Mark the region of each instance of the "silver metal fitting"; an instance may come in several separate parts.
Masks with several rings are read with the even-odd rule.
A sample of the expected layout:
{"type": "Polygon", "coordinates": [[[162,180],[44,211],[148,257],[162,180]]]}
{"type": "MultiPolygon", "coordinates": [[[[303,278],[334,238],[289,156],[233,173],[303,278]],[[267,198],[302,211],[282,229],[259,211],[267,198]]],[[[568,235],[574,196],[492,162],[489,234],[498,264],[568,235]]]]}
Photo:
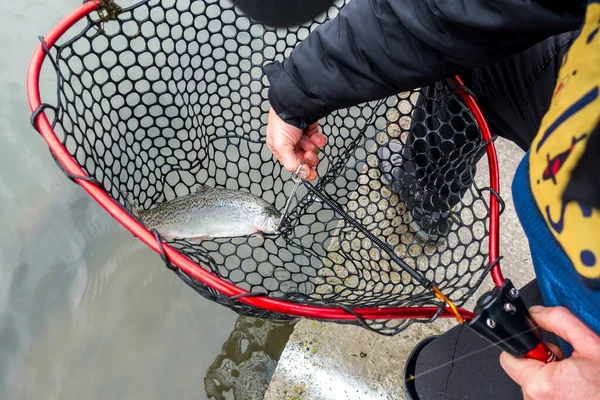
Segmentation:
{"type": "Polygon", "coordinates": [[[514,312],[516,311],[516,307],[511,303],[505,303],[503,307],[506,312],[514,312]]]}

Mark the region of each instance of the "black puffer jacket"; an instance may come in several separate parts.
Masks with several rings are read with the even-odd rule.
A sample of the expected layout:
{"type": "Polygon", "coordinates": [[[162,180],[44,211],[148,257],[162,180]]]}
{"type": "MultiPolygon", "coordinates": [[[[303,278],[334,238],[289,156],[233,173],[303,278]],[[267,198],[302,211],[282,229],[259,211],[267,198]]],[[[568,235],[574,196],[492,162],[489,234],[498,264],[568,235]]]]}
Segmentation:
{"type": "MultiPolygon", "coordinates": [[[[303,129],[335,110],[373,100],[381,99],[402,91],[424,86],[496,61],[524,50],[550,36],[579,29],[583,23],[587,1],[479,0],[353,0],[343,8],[338,16],[319,27],[300,44],[283,63],[275,62],[264,67],[271,85],[268,97],[273,108],[284,121],[303,129]]],[[[600,209],[600,164],[596,161],[600,148],[600,125],[592,135],[586,150],[573,174],[569,187],[564,196],[566,200],[578,200],[600,209]]]]}
{"type": "Polygon", "coordinates": [[[383,98],[401,91],[423,86],[516,53],[552,35],[578,29],[584,17],[586,1],[476,0],[352,0],[335,19],[329,21],[318,28],[292,52],[291,56],[282,63],[274,63],[264,67],[271,85],[269,99],[275,111],[287,122],[302,128],[335,110],[367,101],[383,98]]]}

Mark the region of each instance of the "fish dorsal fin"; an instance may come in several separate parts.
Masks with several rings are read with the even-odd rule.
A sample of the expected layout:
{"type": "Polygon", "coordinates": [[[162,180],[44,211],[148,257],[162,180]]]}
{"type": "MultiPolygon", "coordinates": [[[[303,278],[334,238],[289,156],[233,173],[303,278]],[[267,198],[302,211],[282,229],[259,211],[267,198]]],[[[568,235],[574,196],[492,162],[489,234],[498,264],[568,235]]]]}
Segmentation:
{"type": "Polygon", "coordinates": [[[216,190],[216,189],[208,185],[202,184],[198,184],[193,188],[192,193],[204,193],[216,190]]]}

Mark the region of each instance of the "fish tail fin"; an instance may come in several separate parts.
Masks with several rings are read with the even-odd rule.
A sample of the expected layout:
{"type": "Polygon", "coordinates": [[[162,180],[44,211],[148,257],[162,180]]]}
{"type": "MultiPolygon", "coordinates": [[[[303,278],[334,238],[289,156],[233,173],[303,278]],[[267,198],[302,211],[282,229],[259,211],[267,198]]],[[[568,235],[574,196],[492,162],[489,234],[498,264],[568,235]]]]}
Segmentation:
{"type": "Polygon", "coordinates": [[[143,211],[141,207],[138,205],[134,205],[132,208],[132,213],[136,218],[140,219],[142,211],[143,211]]]}
{"type": "Polygon", "coordinates": [[[120,189],[119,190],[125,201],[131,210],[132,214],[137,218],[139,218],[143,210],[137,201],[131,194],[124,190],[120,189]]]}

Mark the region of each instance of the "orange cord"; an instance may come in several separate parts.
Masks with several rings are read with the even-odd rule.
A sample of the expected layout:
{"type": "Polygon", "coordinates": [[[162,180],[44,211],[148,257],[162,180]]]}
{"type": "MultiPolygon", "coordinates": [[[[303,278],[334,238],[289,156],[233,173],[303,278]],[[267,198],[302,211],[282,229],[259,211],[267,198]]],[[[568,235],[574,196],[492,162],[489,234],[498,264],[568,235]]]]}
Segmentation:
{"type": "Polygon", "coordinates": [[[464,321],[464,319],[460,313],[459,313],[457,308],[450,299],[441,292],[440,289],[435,286],[432,286],[431,290],[432,290],[437,298],[443,301],[448,305],[455,315],[458,322],[462,324],[464,321]]]}

